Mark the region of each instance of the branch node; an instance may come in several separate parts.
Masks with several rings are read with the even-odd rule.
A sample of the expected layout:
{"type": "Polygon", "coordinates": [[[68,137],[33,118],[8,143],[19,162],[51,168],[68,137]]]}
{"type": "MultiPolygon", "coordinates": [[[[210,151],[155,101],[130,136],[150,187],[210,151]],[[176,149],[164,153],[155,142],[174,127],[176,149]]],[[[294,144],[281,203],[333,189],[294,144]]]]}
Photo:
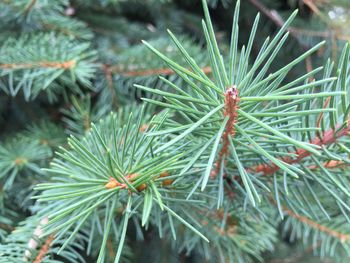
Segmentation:
{"type": "Polygon", "coordinates": [[[237,114],[238,106],[240,99],[238,95],[238,90],[235,84],[233,86],[226,89],[225,94],[225,98],[224,117],[229,117],[226,127],[225,131],[222,137],[222,147],[219,153],[217,162],[215,164],[215,170],[213,170],[211,174],[211,178],[215,178],[221,169],[221,165],[222,161],[226,162],[225,157],[227,156],[229,149],[229,136],[234,137],[236,132],[235,125],[237,122],[238,112],[237,114]]]}

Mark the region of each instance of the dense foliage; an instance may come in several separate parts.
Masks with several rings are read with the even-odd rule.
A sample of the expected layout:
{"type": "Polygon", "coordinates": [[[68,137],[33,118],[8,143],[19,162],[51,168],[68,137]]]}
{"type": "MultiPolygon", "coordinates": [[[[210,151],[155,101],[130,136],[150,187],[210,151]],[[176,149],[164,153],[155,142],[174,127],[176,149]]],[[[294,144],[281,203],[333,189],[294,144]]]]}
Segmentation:
{"type": "Polygon", "coordinates": [[[1,1],[0,93],[0,262],[255,262],[281,259],[285,262],[298,262],[310,252],[319,260],[329,259],[335,262],[348,262],[350,258],[350,180],[349,176],[350,52],[348,25],[350,6],[346,1],[279,1],[263,0],[235,1],[231,0],[213,1],[148,0],[144,1],[102,0],[94,1],[72,0],[1,1]],[[283,246],[294,252],[284,255],[283,246]]]}

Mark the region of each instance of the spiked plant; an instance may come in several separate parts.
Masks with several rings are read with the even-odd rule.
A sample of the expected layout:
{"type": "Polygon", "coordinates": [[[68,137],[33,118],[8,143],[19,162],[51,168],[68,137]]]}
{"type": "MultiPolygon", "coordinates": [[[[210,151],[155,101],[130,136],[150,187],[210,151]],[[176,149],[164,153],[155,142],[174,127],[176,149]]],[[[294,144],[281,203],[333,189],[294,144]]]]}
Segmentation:
{"type": "MultiPolygon", "coordinates": [[[[348,100],[349,92],[348,77],[349,45],[345,46],[336,72],[337,78],[333,76],[333,64],[329,62],[323,68],[317,68],[288,82],[286,78],[291,69],[319,48],[323,43],[317,45],[277,71],[270,73],[269,68],[277,54],[283,47],[288,35],[285,31],[295,16],[296,12],[290,17],[272,40],[267,38],[250,67],[248,63],[260,15],[256,17],[247,46],[243,46],[241,54],[237,54],[239,2],[237,2],[233,23],[229,61],[228,66],[220,53],[205,2],[203,3],[206,19],[203,24],[213,76],[209,78],[189,55],[174,35],[169,32],[172,39],[187,61],[187,65],[183,66],[172,60],[145,42],[148,47],[187,83],[186,88],[178,86],[163,78],[164,85],[171,87],[173,91],[165,91],[137,85],[140,89],[163,96],[164,101],[157,101],[146,98],[143,100],[176,111],[176,118],[167,121],[163,126],[169,128],[148,134],[151,136],[165,136],[169,140],[157,150],[161,151],[179,143],[188,143],[188,147],[193,147],[192,142],[199,148],[198,152],[181,173],[188,171],[195,164],[200,167],[206,167],[199,174],[199,179],[193,190],[200,185],[203,192],[211,178],[215,178],[218,185],[213,188],[218,197],[218,207],[222,204],[225,191],[243,194],[245,206],[247,201],[254,207],[264,199],[272,205],[276,205],[282,218],[285,214],[301,220],[304,224],[311,221],[304,220],[296,213],[306,213],[312,218],[304,209],[300,210],[290,203],[288,185],[295,187],[311,207],[317,205],[324,211],[322,204],[327,200],[318,196],[312,188],[320,187],[328,193],[336,203],[337,209],[345,218],[349,207],[344,201],[349,199],[348,179],[341,176],[348,160],[347,136],[349,132],[348,120],[349,108],[348,100]],[[286,203],[295,213],[283,209],[281,203],[286,203]],[[271,190],[278,201],[271,202],[271,190]],[[328,168],[337,168],[330,172],[328,168]],[[313,76],[320,76],[319,81],[313,76]],[[307,190],[308,196],[302,194],[307,190]],[[315,200],[309,202],[310,197],[315,200]]],[[[347,244],[347,235],[335,231],[334,244],[339,244],[348,252],[347,244]]],[[[333,231],[318,225],[320,231],[329,234],[333,231]]],[[[332,218],[325,212],[326,219],[332,218]]],[[[323,248],[323,254],[330,249],[323,248]]]]}
{"type": "Polygon", "coordinates": [[[298,158],[298,153],[290,153],[288,149],[297,148],[299,152],[321,156],[321,147],[316,143],[305,141],[306,136],[317,132],[321,129],[315,125],[313,116],[319,116],[327,114],[333,119],[337,111],[335,102],[341,100],[342,104],[341,112],[346,113],[346,85],[333,85],[336,78],[330,77],[329,66],[320,80],[308,81],[309,77],[319,72],[321,68],[316,69],[303,75],[292,81],[286,82],[286,77],[290,70],[308,56],[317,50],[323,43],[315,46],[276,72],[268,73],[269,68],[278,52],[282,49],[288,35],[285,31],[295,16],[296,12],[289,18],[281,29],[272,40],[267,38],[252,66],[248,68],[248,63],[260,16],[256,17],[247,46],[243,47],[239,58],[237,53],[239,4],[238,0],[234,16],[229,59],[229,65],[226,65],[218,47],[207,7],[203,4],[206,18],[203,22],[203,29],[206,37],[211,66],[213,70],[213,79],[209,78],[189,55],[174,35],[169,31],[172,40],[182,53],[192,71],[169,59],[146,42],[146,45],[188,84],[188,91],[164,79],[164,85],[168,85],[179,93],[162,91],[138,85],[136,86],[141,89],[164,96],[165,102],[161,102],[148,99],[143,100],[175,110],[179,113],[180,119],[173,120],[171,129],[159,131],[150,135],[170,135],[169,141],[160,147],[160,151],[183,140],[189,135],[204,136],[213,141],[209,144],[203,141],[202,152],[210,149],[205,170],[201,179],[201,189],[204,190],[211,176],[227,176],[232,178],[234,173],[226,168],[227,157],[231,156],[251,204],[255,205],[260,199],[255,173],[266,172],[270,166],[285,173],[291,178],[298,178],[306,173],[291,163],[298,158]],[[252,160],[247,156],[255,156],[268,164],[261,166],[253,167],[252,160]],[[328,107],[324,107],[322,101],[328,98],[333,102],[328,107]],[[236,66],[235,60],[239,61],[236,66]]]}
{"type": "Polygon", "coordinates": [[[207,239],[169,207],[167,203],[171,202],[171,198],[163,198],[158,190],[159,186],[170,184],[169,175],[182,167],[188,153],[171,154],[171,152],[163,152],[156,151],[161,144],[161,140],[146,136],[143,125],[147,123],[149,131],[156,131],[162,124],[155,126],[153,122],[162,123],[167,114],[160,115],[153,119],[145,118],[142,108],[125,119],[122,113],[110,115],[96,126],[92,124],[92,131],[81,141],[72,136],[68,141],[71,150],[62,149],[63,153],[57,153],[61,158],[53,161],[52,168],[46,170],[56,175],[56,179],[49,183],[41,184],[37,186],[36,190],[45,190],[38,198],[39,202],[48,202],[41,213],[48,214],[49,222],[44,227],[45,235],[53,234],[61,237],[67,234],[67,230],[73,229],[73,234],[64,242],[62,249],[66,246],[87,220],[100,221],[101,210],[104,218],[104,234],[98,259],[98,263],[104,261],[107,238],[110,234],[111,226],[115,224],[113,219],[118,210],[123,210],[123,218],[122,227],[119,234],[115,233],[120,239],[115,261],[119,260],[121,254],[129,219],[140,210],[142,214],[142,225],[146,224],[151,213],[153,203],[168,213],[170,217],[174,217],[178,219],[207,241],[207,239]]]}

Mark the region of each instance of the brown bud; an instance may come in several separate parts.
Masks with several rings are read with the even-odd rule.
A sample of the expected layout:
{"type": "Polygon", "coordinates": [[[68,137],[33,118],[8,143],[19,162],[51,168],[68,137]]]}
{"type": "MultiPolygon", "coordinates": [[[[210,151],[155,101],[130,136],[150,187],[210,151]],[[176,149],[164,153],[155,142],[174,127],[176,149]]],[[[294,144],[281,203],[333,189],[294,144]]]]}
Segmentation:
{"type": "Polygon", "coordinates": [[[213,179],[217,176],[217,172],[214,170],[213,169],[210,173],[210,178],[213,179]]]}
{"type": "Polygon", "coordinates": [[[164,171],[160,173],[159,177],[161,178],[169,176],[169,172],[165,171],[164,171]]]}
{"type": "Polygon", "coordinates": [[[142,132],[144,132],[148,129],[149,125],[148,124],[144,124],[140,127],[139,131],[142,132]]]}
{"type": "Polygon", "coordinates": [[[147,185],[145,184],[141,184],[141,185],[137,187],[137,190],[140,192],[146,189],[147,187],[147,185]]]}
{"type": "Polygon", "coordinates": [[[135,178],[139,176],[139,174],[137,173],[132,173],[134,174],[129,174],[125,177],[129,182],[134,180],[135,178]]]}
{"type": "Polygon", "coordinates": [[[27,159],[22,157],[19,157],[14,160],[15,165],[22,165],[28,162],[28,160],[27,159]]]}
{"type": "Polygon", "coordinates": [[[167,179],[163,181],[162,180],[162,185],[165,186],[171,185],[174,181],[173,179],[167,179]]]}
{"type": "Polygon", "coordinates": [[[120,183],[114,179],[115,178],[110,177],[109,181],[106,185],[105,183],[105,188],[110,189],[116,188],[116,187],[120,185],[120,183]]]}

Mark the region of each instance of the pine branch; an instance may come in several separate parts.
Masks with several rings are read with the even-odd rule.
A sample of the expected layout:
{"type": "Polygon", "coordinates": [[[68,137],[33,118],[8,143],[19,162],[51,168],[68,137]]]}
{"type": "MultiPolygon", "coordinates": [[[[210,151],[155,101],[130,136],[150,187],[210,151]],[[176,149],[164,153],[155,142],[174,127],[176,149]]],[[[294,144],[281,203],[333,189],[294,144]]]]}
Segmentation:
{"type": "MultiPolygon", "coordinates": [[[[62,149],[62,153],[57,153],[60,159],[55,159],[52,163],[52,168],[47,171],[64,177],[44,184],[38,185],[36,189],[45,191],[40,195],[35,197],[41,202],[45,202],[47,206],[52,207],[48,213],[49,222],[44,228],[47,235],[54,233],[58,235],[64,235],[68,229],[74,228],[77,232],[84,225],[85,221],[96,216],[100,213],[104,213],[106,227],[100,252],[99,258],[104,257],[105,249],[116,209],[127,204],[122,220],[124,225],[121,234],[125,238],[129,217],[139,214],[131,207],[133,203],[143,200],[145,206],[141,208],[142,216],[142,225],[148,222],[154,202],[158,204],[161,210],[167,211],[171,217],[175,217],[202,238],[207,239],[190,224],[167,206],[166,201],[161,193],[162,189],[172,185],[173,181],[169,173],[181,168],[189,157],[190,152],[185,151],[181,153],[170,156],[168,152],[159,152],[160,140],[147,136],[146,133],[140,133],[140,129],[144,123],[164,122],[167,113],[150,119],[145,118],[144,107],[132,113],[124,112],[122,108],[118,114],[112,114],[100,122],[98,126],[93,125],[91,130],[82,140],[72,137],[68,140],[71,150],[62,149]],[[65,177],[67,170],[71,176],[65,177]]],[[[119,244],[116,260],[118,261],[123,244],[122,240],[119,244]]],[[[157,131],[158,126],[150,125],[150,131],[157,131]]]]}
{"type": "MultiPolygon", "coordinates": [[[[43,226],[44,238],[34,237],[39,240],[28,261],[38,263],[55,259],[79,261],[86,245],[88,256],[96,256],[97,262],[113,261],[118,262],[125,251],[128,230],[133,223],[138,240],[144,238],[144,227],[147,235],[155,229],[166,239],[173,237],[172,248],[189,253],[194,249],[206,259],[215,262],[251,262],[256,259],[261,261],[263,252],[272,248],[277,239],[276,212],[288,215],[286,224],[296,236],[302,234],[306,239],[311,230],[314,240],[326,237],[322,252],[331,253],[340,244],[347,250],[349,237],[340,226],[348,218],[349,180],[344,174],[349,162],[346,136],[350,133],[348,93],[348,63],[349,53],[346,48],[337,67],[337,78],[333,77],[332,63],[328,62],[324,68],[314,68],[309,57],[324,44],[318,44],[280,68],[278,53],[283,51],[290,30],[292,37],[300,36],[291,25],[295,12],[285,21],[276,13],[259,4],[259,0],[252,0],[280,29],[273,38],[267,38],[256,56],[252,57],[260,16],[255,19],[246,45],[239,52],[239,0],[234,14],[230,46],[219,46],[206,2],[203,0],[205,19],[202,25],[207,52],[203,52],[203,47],[186,38],[179,39],[169,31],[172,43],[162,37],[145,43],[150,52],[140,45],[130,46],[141,34],[129,40],[127,36],[119,39],[120,30],[113,30],[113,36],[98,36],[90,41],[99,49],[99,60],[105,62],[96,64],[96,52],[90,52],[89,42],[82,43],[75,40],[89,31],[80,31],[86,25],[79,22],[66,30],[65,23],[70,24],[73,20],[58,16],[50,20],[48,14],[61,13],[67,1],[62,0],[54,13],[32,6],[27,21],[17,20],[19,28],[60,31],[72,37],[50,35],[32,40],[13,39],[0,54],[0,88],[14,97],[20,89],[33,99],[40,91],[62,93],[65,100],[70,97],[72,102],[62,111],[67,132],[72,135],[66,144],[61,135],[55,139],[53,126],[46,127],[45,133],[35,128],[25,134],[33,144],[28,151],[21,139],[13,146],[19,153],[0,145],[0,184],[23,172],[31,175],[46,166],[52,155],[52,149],[61,146],[50,166],[43,171],[51,175],[34,188],[37,205],[30,211],[38,211],[40,218],[48,216],[49,222],[43,226]],[[70,96],[83,93],[80,86],[91,87],[93,82],[97,89],[93,96],[70,96]],[[294,68],[306,60],[307,71],[294,78],[294,68]],[[40,158],[42,148],[49,148],[50,157],[40,158]],[[275,191],[277,206],[266,200],[275,191]],[[131,82],[142,82],[134,93],[131,82]],[[141,98],[147,103],[130,103],[141,98]],[[117,107],[119,112],[106,115],[117,107]],[[161,59],[155,60],[151,51],[161,59]],[[334,220],[328,224],[323,218],[334,220]],[[122,94],[128,94],[130,99],[125,99],[122,94]],[[270,69],[278,64],[276,72],[270,69]],[[94,75],[97,66],[99,75],[94,75]],[[114,100],[118,95],[118,106],[114,100]]],[[[23,259],[36,227],[35,223],[9,235],[5,245],[0,244],[0,262],[9,262],[23,259]]],[[[111,4],[111,0],[101,0],[97,4],[111,4]]],[[[23,14],[23,7],[13,12],[23,14]]],[[[88,1],[85,6],[94,5],[93,1],[88,1]]],[[[155,23],[154,29],[163,26],[155,23]]]]}
{"type": "Polygon", "coordinates": [[[64,84],[77,92],[79,91],[79,84],[86,87],[91,88],[91,84],[90,80],[94,73],[96,68],[94,61],[96,52],[88,50],[90,44],[86,43],[78,43],[62,35],[46,34],[39,34],[35,35],[22,35],[19,39],[10,38],[3,44],[0,50],[0,68],[2,72],[0,83],[3,90],[8,94],[15,97],[19,91],[23,91],[26,100],[33,99],[43,90],[52,98],[54,92],[58,91],[59,87],[62,93],[62,86],[57,86],[57,82],[64,84]]]}
{"type": "Polygon", "coordinates": [[[84,262],[84,259],[79,255],[80,251],[83,247],[82,244],[86,243],[86,237],[81,233],[74,233],[74,240],[72,240],[73,234],[70,230],[65,237],[60,236],[60,239],[55,238],[54,235],[44,236],[43,228],[47,223],[47,219],[41,217],[36,215],[27,218],[18,225],[5,239],[0,245],[0,263],[11,262],[20,262],[25,261],[39,263],[54,260],[52,259],[58,255],[58,243],[67,242],[65,248],[59,255],[61,260],[54,258],[58,262],[78,262],[77,259],[79,259],[79,262],[84,262]]]}
{"type": "Polygon", "coordinates": [[[309,225],[311,227],[327,234],[340,240],[341,243],[345,243],[346,242],[350,239],[350,235],[339,232],[331,229],[308,218],[304,216],[299,215],[290,210],[286,208],[284,208],[283,211],[290,216],[305,224],[309,225]]]}
{"type": "MultiPolygon", "coordinates": [[[[328,113],[332,116],[336,113],[335,102],[340,96],[344,97],[346,92],[345,87],[337,84],[335,89],[328,88],[335,83],[336,78],[330,77],[329,67],[326,68],[323,79],[310,82],[305,81],[321,69],[314,69],[289,83],[281,84],[292,67],[301,62],[320,47],[321,43],[303,54],[276,72],[267,74],[269,67],[287,39],[288,33],[284,33],[289,27],[294,17],[296,12],[283,24],[273,40],[267,39],[253,65],[249,68],[247,62],[251,51],[259,20],[259,14],[255,19],[247,46],[247,50],[237,53],[239,0],[235,10],[229,60],[231,64],[226,66],[216,40],[208,10],[203,2],[206,20],[203,24],[203,28],[207,44],[213,78],[209,78],[187,52],[178,39],[169,31],[170,36],[181,53],[187,67],[179,64],[147,43],[145,43],[151,50],[173,70],[178,74],[187,85],[188,90],[178,87],[177,84],[166,79],[160,79],[173,90],[162,90],[136,85],[139,89],[162,96],[165,102],[144,98],[145,101],[174,110],[186,118],[178,120],[172,120],[173,124],[171,129],[162,131],[154,135],[169,135],[176,130],[176,137],[171,137],[170,141],[164,144],[160,149],[165,149],[191,136],[195,138],[202,137],[203,141],[199,148],[207,154],[202,159],[206,168],[202,177],[202,191],[206,187],[210,175],[218,172],[221,178],[230,168],[223,159],[224,153],[231,153],[234,160],[232,165],[236,167],[244,185],[247,194],[252,204],[256,205],[255,199],[260,200],[253,177],[255,171],[244,169],[252,163],[247,156],[268,160],[288,174],[295,178],[305,172],[289,163],[295,153],[284,153],[279,143],[284,144],[286,148],[290,146],[296,147],[302,155],[311,153],[320,157],[319,145],[307,143],[302,139],[305,132],[310,134],[310,128],[306,126],[304,120],[310,118],[315,114],[328,113]],[[225,114],[225,93],[228,87],[235,85],[239,93],[239,108],[231,104],[235,121],[239,120],[234,126],[234,137],[230,136],[232,141],[228,150],[228,139],[223,140],[226,128],[233,124],[225,114]],[[331,96],[331,102],[329,107],[320,107],[318,102],[331,96]],[[302,123],[301,127],[293,126],[293,121],[302,123]],[[290,125],[290,129],[284,129],[282,124],[290,125]],[[280,154],[284,154],[289,157],[280,158],[280,154]],[[322,92],[314,93],[315,87],[322,92]],[[239,61],[237,66],[234,61],[239,61]]],[[[319,126],[311,129],[317,131],[319,126]]],[[[196,162],[192,160],[191,165],[196,162]]]]}

